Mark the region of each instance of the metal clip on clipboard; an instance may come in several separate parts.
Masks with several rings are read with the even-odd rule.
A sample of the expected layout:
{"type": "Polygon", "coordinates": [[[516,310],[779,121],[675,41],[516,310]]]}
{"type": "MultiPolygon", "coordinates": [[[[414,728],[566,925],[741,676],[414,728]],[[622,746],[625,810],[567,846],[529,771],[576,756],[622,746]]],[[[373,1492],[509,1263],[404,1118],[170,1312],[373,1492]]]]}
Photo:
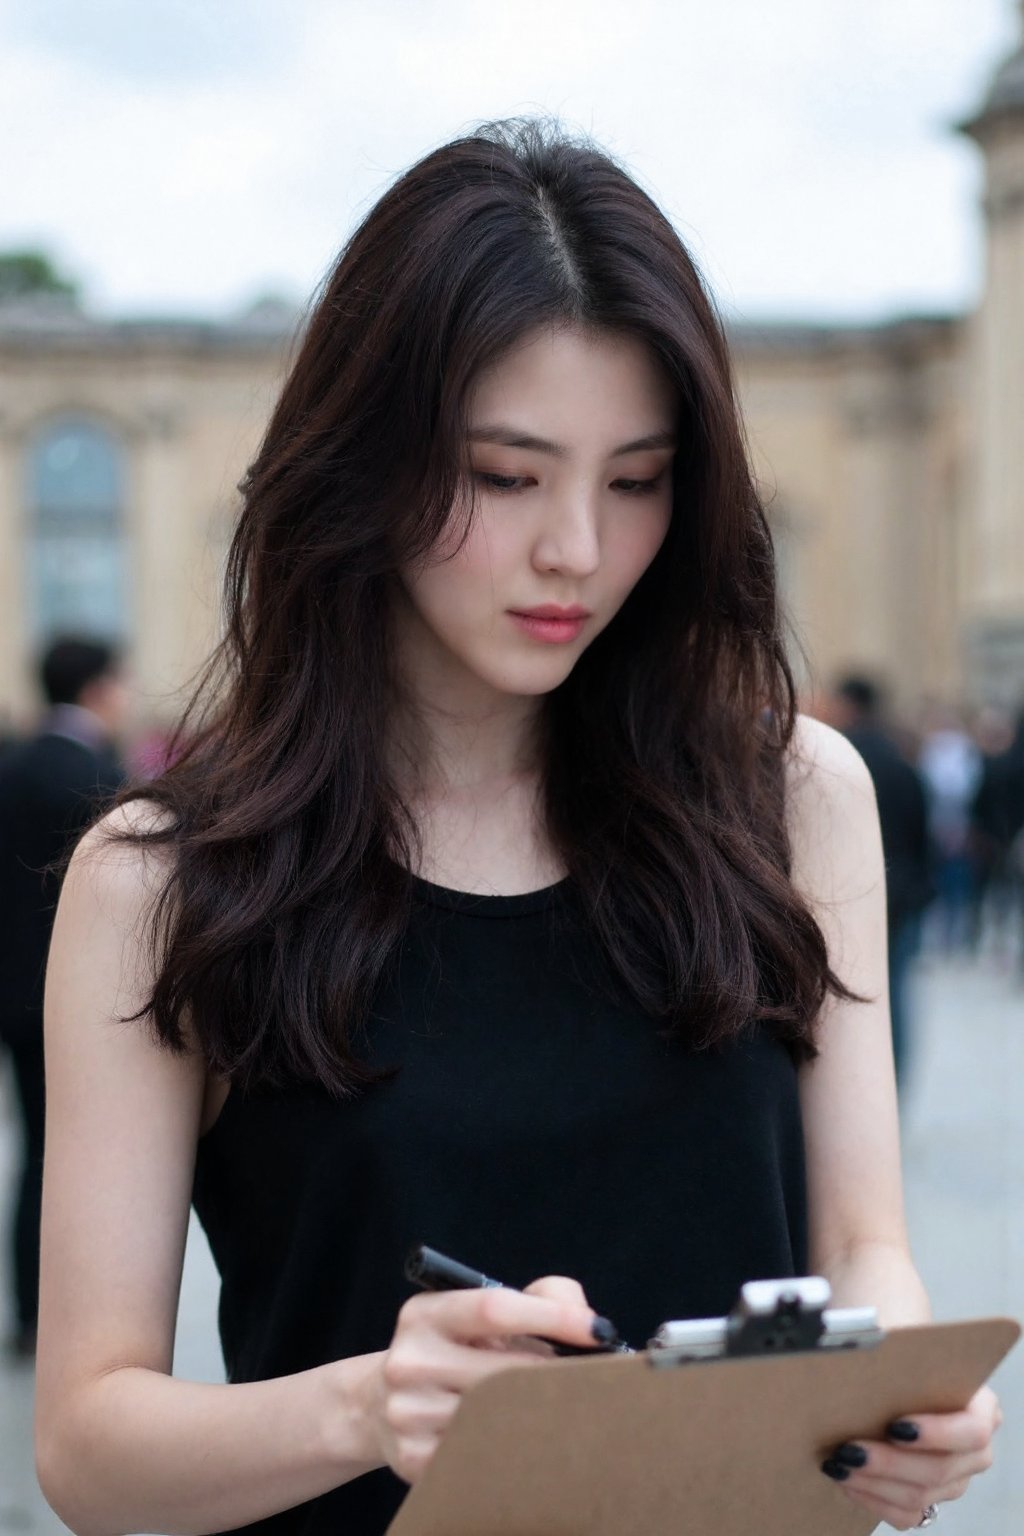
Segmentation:
{"type": "Polygon", "coordinates": [[[742,1287],[737,1301],[728,1317],[664,1322],[647,1346],[647,1359],[656,1369],[721,1357],[771,1356],[803,1351],[864,1348],[876,1345],[884,1338],[875,1307],[828,1309],[832,1289],[824,1277],[812,1277],[748,1282],[742,1287]]]}

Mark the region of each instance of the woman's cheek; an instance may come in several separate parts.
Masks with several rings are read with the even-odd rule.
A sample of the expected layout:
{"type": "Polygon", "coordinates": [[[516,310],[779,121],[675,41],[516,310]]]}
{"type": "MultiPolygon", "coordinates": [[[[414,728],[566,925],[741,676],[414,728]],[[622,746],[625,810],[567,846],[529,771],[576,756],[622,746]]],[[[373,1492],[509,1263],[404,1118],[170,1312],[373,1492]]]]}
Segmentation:
{"type": "Polygon", "coordinates": [[[621,599],[625,598],[653,561],[665,540],[671,522],[671,508],[665,508],[661,516],[652,516],[640,526],[622,530],[622,536],[611,568],[619,573],[622,582],[621,599]]]}

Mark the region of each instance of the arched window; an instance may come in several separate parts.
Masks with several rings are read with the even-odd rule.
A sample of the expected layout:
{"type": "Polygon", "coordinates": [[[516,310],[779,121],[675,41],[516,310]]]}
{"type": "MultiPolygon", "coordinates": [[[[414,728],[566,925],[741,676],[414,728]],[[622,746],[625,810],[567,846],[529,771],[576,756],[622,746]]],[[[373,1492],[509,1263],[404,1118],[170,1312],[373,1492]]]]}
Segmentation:
{"type": "Polygon", "coordinates": [[[30,630],[36,646],[59,632],[79,632],[123,643],[129,631],[127,550],[124,529],[124,479],[121,446],[108,430],[88,418],[66,416],[49,421],[31,444],[28,468],[30,630]]]}

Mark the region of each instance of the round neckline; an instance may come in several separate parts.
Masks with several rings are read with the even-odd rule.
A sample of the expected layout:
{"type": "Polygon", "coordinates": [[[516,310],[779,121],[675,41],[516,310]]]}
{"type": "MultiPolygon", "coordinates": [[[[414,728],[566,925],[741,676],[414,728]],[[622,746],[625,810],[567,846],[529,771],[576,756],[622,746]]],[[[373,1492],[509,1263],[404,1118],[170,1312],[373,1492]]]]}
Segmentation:
{"type": "Polygon", "coordinates": [[[570,877],[566,876],[553,884],[532,891],[513,894],[489,894],[456,890],[430,882],[418,875],[410,874],[414,896],[428,904],[473,916],[502,918],[523,915],[548,908],[552,905],[561,891],[568,885],[570,877]]]}

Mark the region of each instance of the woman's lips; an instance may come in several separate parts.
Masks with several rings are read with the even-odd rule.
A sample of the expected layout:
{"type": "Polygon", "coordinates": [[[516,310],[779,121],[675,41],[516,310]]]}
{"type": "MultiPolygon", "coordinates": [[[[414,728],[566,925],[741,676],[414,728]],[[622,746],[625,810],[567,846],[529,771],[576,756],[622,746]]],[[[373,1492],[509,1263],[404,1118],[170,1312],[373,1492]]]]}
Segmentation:
{"type": "Polygon", "coordinates": [[[579,635],[589,615],[583,612],[573,615],[557,617],[534,613],[521,613],[509,610],[509,616],[524,632],[539,640],[548,643],[566,643],[575,640],[579,635]]]}

